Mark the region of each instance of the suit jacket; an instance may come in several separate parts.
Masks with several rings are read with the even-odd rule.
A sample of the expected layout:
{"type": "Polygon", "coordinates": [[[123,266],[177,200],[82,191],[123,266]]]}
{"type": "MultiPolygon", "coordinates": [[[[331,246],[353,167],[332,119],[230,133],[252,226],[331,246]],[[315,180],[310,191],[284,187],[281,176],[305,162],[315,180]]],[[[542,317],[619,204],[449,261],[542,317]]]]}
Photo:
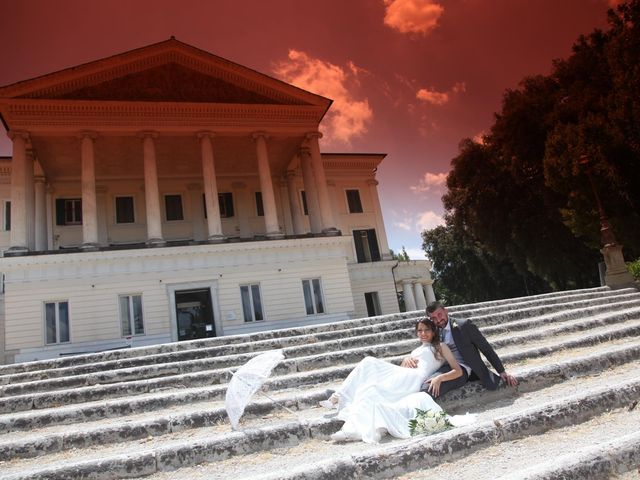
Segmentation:
{"type": "Polygon", "coordinates": [[[470,320],[450,318],[452,336],[457,348],[464,360],[464,363],[470,367],[472,371],[469,380],[480,380],[487,389],[493,390],[497,389],[500,381],[500,377],[488,369],[480,356],[480,351],[499,374],[506,371],[499,357],[480,331],[470,320]]]}

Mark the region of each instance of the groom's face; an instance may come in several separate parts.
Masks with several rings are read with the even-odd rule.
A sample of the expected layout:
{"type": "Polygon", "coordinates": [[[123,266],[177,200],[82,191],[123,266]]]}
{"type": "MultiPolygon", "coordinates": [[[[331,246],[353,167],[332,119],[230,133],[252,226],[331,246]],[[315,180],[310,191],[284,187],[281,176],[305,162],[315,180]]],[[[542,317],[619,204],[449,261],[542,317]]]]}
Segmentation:
{"type": "Polygon", "coordinates": [[[445,308],[439,308],[430,314],[429,317],[438,327],[442,329],[447,325],[448,319],[448,314],[445,308]]]}

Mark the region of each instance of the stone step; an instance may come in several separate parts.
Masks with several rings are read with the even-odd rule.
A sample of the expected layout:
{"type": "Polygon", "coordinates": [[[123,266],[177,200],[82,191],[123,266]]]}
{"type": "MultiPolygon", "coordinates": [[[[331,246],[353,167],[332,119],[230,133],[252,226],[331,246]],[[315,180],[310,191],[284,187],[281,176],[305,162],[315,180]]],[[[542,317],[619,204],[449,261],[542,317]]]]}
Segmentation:
{"type": "MultiPolygon", "coordinates": [[[[199,404],[191,391],[182,396],[182,402],[160,403],[167,398],[159,398],[157,404],[144,403],[150,399],[141,399],[137,402],[109,402],[78,407],[77,411],[67,408],[54,409],[38,414],[14,414],[0,417],[0,431],[5,434],[0,437],[0,450],[4,451],[6,456],[25,455],[38,450],[47,452],[96,444],[102,444],[161,435],[196,427],[206,427],[227,421],[222,399],[199,404]],[[192,405],[191,411],[178,410],[170,406],[192,405]],[[71,426],[72,423],[84,421],[92,424],[71,426]],[[32,434],[19,433],[25,430],[32,430],[32,434]],[[113,421],[103,421],[111,417],[113,421]]],[[[520,394],[545,388],[575,378],[599,374],[603,365],[625,372],[636,369],[619,367],[623,365],[640,364],[640,344],[626,347],[619,347],[606,352],[593,348],[597,353],[587,353],[581,358],[564,361],[561,354],[549,358],[553,364],[516,371],[520,382],[518,390],[520,394]]],[[[510,389],[503,389],[493,392],[485,390],[475,381],[461,389],[450,393],[443,404],[445,408],[455,413],[464,408],[474,407],[476,403],[511,397],[514,392],[510,389]]],[[[291,409],[303,411],[316,406],[319,400],[327,398],[330,390],[319,385],[311,389],[271,393],[272,398],[291,409]]],[[[258,399],[247,407],[244,419],[250,419],[282,411],[282,407],[269,400],[258,399]]],[[[340,379],[335,379],[328,387],[335,387],[340,379]]]]}
{"type": "MultiPolygon", "coordinates": [[[[105,377],[115,378],[126,372],[114,372],[118,370],[136,367],[162,364],[166,368],[172,368],[169,364],[188,360],[207,359],[218,356],[227,356],[245,353],[255,353],[273,349],[301,346],[298,354],[291,350],[289,356],[304,355],[303,349],[317,349],[317,343],[349,337],[356,338],[377,333],[409,328],[413,325],[413,318],[405,319],[336,330],[256,341],[249,343],[236,343],[206,347],[200,341],[197,348],[184,348],[179,351],[122,359],[64,367],[10,374],[0,376],[0,385],[95,373],[102,371],[110,372],[105,377]]],[[[617,305],[629,306],[640,303],[640,294],[620,294],[616,296],[617,303],[613,304],[601,298],[589,300],[587,304],[565,306],[564,315],[587,315],[609,307],[611,311],[622,307],[617,305]]],[[[485,316],[474,319],[478,325],[493,324],[500,321],[504,327],[514,321],[505,321],[504,314],[497,317],[485,316]]],[[[526,316],[532,315],[535,310],[526,310],[526,316]]],[[[107,380],[93,383],[111,383],[115,380],[107,380]]],[[[553,315],[546,314],[553,321],[553,315]]],[[[78,380],[77,385],[82,385],[82,381],[78,380]]],[[[563,314],[555,314],[556,318],[563,314]]],[[[246,361],[246,356],[241,361],[246,361]]]]}
{"type": "Polygon", "coordinates": [[[459,459],[449,461],[428,469],[418,470],[395,477],[402,480],[424,480],[438,478],[454,478],[458,480],[493,480],[592,479],[617,478],[620,473],[633,470],[637,478],[640,461],[640,411],[626,406],[597,416],[585,422],[549,431],[544,434],[490,445],[459,459]]]}
{"type": "MultiPolygon", "coordinates": [[[[166,388],[172,386],[192,386],[226,383],[230,374],[228,369],[220,368],[220,364],[237,366],[248,360],[246,356],[235,357],[228,355],[204,360],[158,364],[144,367],[122,368],[105,372],[71,375],[61,378],[45,380],[26,381],[0,386],[0,397],[91,386],[96,385],[112,384],[112,390],[121,392],[121,383],[160,378],[156,385],[151,385],[147,382],[143,382],[140,387],[142,392],[147,392],[153,388],[166,388]],[[229,363],[229,357],[235,359],[229,363]],[[191,375],[185,375],[193,372],[198,372],[191,375]],[[221,371],[214,372],[215,368],[221,371]]],[[[553,318],[546,317],[540,320],[546,323],[562,321],[561,325],[542,331],[536,320],[510,322],[520,328],[533,327],[537,328],[537,333],[518,334],[507,337],[489,337],[495,347],[516,343],[521,343],[545,336],[566,332],[590,329],[597,325],[619,322],[635,316],[640,318],[640,306],[636,308],[627,308],[614,314],[603,314],[584,319],[587,312],[571,310],[571,314],[552,314],[553,318]],[[581,322],[571,322],[566,318],[580,318],[581,322]]],[[[412,328],[406,328],[407,320],[389,322],[386,328],[380,330],[381,334],[370,334],[357,337],[350,336],[346,339],[323,341],[285,349],[287,358],[296,357],[312,351],[338,350],[364,344],[369,346],[381,342],[387,342],[413,338],[412,328]]],[[[480,329],[486,334],[497,331],[493,326],[480,329]]],[[[605,310],[601,307],[587,311],[591,314],[605,310]]],[[[634,300],[620,305],[625,307],[636,304],[634,300]]],[[[289,372],[292,368],[289,361],[290,366],[283,369],[289,372]]]]}
{"type": "MultiPolygon", "coordinates": [[[[166,388],[192,387],[226,383],[232,373],[229,368],[216,369],[221,359],[224,365],[227,359],[214,358],[206,361],[186,362],[186,366],[169,365],[170,370],[164,370],[166,377],[135,380],[139,372],[138,368],[130,375],[134,380],[103,385],[94,385],[104,382],[102,374],[64,378],[53,381],[36,382],[5,386],[0,389],[5,397],[0,399],[0,412],[6,413],[30,409],[47,408],[51,406],[87,402],[127,395],[139,395],[166,388]],[[167,372],[174,372],[181,369],[190,372],[195,369],[198,373],[169,375],[167,372]],[[61,389],[39,392],[39,389],[45,389],[52,383],[61,389]]],[[[599,315],[585,322],[558,325],[548,330],[548,337],[556,337],[543,346],[522,350],[523,345],[545,337],[539,329],[529,334],[520,333],[514,337],[506,337],[496,340],[489,338],[496,348],[517,344],[520,351],[502,356],[505,363],[538,356],[554,351],[569,348],[574,348],[595,343],[640,334],[640,321],[627,319],[640,317],[640,309],[628,309],[609,315],[599,315]],[[587,331],[576,338],[562,337],[565,341],[557,342],[558,335],[563,333],[580,332],[587,331]],[[605,328],[595,328],[616,321],[627,321],[622,325],[605,328]]],[[[325,348],[321,348],[322,342],[316,345],[322,350],[333,347],[334,351],[297,358],[288,358],[276,368],[275,374],[310,371],[328,366],[354,363],[367,355],[382,357],[404,354],[415,347],[415,340],[402,340],[386,344],[352,348],[336,352],[337,347],[351,346],[354,342],[348,340],[325,342],[325,348]]],[[[297,353],[298,347],[283,350],[288,357],[292,351],[297,353]]],[[[108,379],[125,377],[128,372],[124,369],[119,377],[108,377],[108,379]]],[[[378,337],[387,340],[387,332],[378,337]]],[[[282,388],[290,388],[296,385],[282,385],[282,388]]],[[[397,335],[408,336],[406,331],[397,335]]],[[[225,391],[220,388],[218,395],[225,391]]],[[[374,344],[372,340],[364,343],[374,344]]],[[[241,355],[241,360],[247,360],[241,355]]]]}
{"type": "MultiPolygon", "coordinates": [[[[416,317],[422,312],[411,312],[338,322],[255,333],[157,345],[153,346],[114,350],[90,354],[75,355],[62,358],[9,365],[0,366],[0,378],[6,375],[68,367],[72,366],[153,355],[159,355],[189,350],[234,344],[250,343],[272,339],[278,339],[318,333],[344,330],[360,326],[383,323],[390,321],[416,317]]],[[[568,291],[529,297],[523,297],[498,301],[497,304],[522,303],[523,298],[536,299],[563,297],[568,300],[572,297],[581,298],[614,298],[621,295],[633,294],[637,290],[631,289],[611,290],[605,287],[601,287],[594,289],[568,291]]],[[[457,312],[473,310],[470,305],[449,307],[452,312],[457,312]]],[[[479,305],[484,306],[497,302],[487,302],[479,305]]]]}
{"type": "MultiPolygon", "coordinates": [[[[354,478],[374,478],[396,473],[400,468],[404,471],[436,465],[452,457],[451,451],[468,453],[496,441],[502,442],[546,432],[550,429],[583,422],[607,411],[631,404],[640,395],[640,376],[579,395],[567,397],[513,413],[492,418],[473,425],[431,436],[421,436],[408,440],[390,441],[387,446],[373,446],[359,455],[347,454],[323,463],[323,477],[312,477],[318,473],[318,466],[293,454],[276,478],[325,478],[330,474],[342,478],[354,478]],[[300,465],[306,465],[288,477],[282,473],[300,465]]],[[[189,441],[162,444],[158,447],[142,448],[133,453],[110,455],[89,455],[96,460],[82,461],[87,452],[77,452],[76,459],[66,455],[64,459],[39,458],[37,464],[12,461],[4,466],[5,479],[42,478],[70,478],[89,477],[98,479],[127,478],[136,475],[147,475],[160,471],[171,471],[182,466],[221,460],[230,456],[246,454],[266,444],[276,447],[298,444],[312,438],[325,440],[337,426],[335,420],[325,418],[314,421],[275,425],[189,441]]],[[[247,478],[254,475],[235,470],[226,470],[226,478],[247,478]]],[[[182,478],[190,478],[182,472],[172,472],[182,478]]],[[[330,449],[336,453],[337,445],[329,445],[330,449]]],[[[640,417],[636,420],[640,426],[640,417]]]]}

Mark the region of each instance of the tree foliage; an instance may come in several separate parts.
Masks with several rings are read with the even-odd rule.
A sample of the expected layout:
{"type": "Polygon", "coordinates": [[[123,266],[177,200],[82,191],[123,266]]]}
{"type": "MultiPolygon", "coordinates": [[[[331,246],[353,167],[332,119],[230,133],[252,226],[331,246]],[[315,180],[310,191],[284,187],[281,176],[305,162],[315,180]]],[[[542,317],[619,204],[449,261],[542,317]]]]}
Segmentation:
{"type": "Polygon", "coordinates": [[[517,89],[505,91],[502,107],[489,133],[481,143],[463,139],[447,180],[447,191],[443,198],[446,214],[446,225],[423,233],[423,246],[432,260],[440,294],[458,302],[510,296],[528,292],[593,286],[597,283],[597,262],[601,260],[599,252],[599,222],[597,204],[580,157],[587,155],[590,160],[594,183],[618,240],[632,259],[640,254],[640,27],[640,0],[631,0],[608,12],[610,28],[605,32],[597,30],[578,39],[569,58],[555,62],[551,75],[524,78],[517,89]]]}

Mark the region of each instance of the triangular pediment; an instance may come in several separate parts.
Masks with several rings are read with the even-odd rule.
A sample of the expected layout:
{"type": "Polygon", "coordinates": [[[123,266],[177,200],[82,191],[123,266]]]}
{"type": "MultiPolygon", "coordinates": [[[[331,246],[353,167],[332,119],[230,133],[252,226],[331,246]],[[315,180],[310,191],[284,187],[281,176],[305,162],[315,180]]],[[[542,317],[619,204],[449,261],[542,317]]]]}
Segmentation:
{"type": "Polygon", "coordinates": [[[99,101],[176,102],[247,104],[302,105],[321,107],[325,111],[331,105],[331,100],[301,89],[171,38],[166,41],[36,78],[0,88],[0,98],[99,101]]]}
{"type": "MultiPolygon", "coordinates": [[[[267,96],[257,92],[251,91],[219,78],[196,71],[175,63],[168,63],[99,83],[94,85],[90,85],[71,91],[50,95],[44,98],[76,100],[125,101],[144,101],[230,103],[253,104],[283,104],[282,99],[267,96]]],[[[293,98],[289,103],[302,103],[293,98]]]]}

